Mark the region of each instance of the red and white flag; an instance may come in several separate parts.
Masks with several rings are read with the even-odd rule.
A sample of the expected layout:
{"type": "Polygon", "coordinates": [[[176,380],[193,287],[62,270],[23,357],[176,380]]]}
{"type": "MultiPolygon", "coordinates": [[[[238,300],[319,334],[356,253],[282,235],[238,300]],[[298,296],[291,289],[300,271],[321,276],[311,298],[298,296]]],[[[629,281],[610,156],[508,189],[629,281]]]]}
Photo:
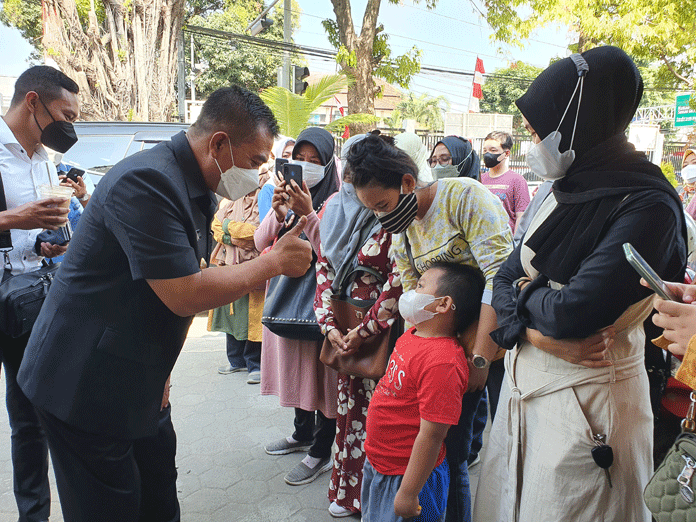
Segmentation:
{"type": "MultiPolygon", "coordinates": [[[[342,117],[346,116],[345,115],[345,111],[339,99],[334,95],[334,99],[337,105],[339,111],[342,117]]],[[[344,132],[342,136],[343,139],[347,139],[349,136],[349,127],[345,126],[344,132]]]]}
{"type": "Polygon", "coordinates": [[[477,57],[473,81],[472,93],[470,99],[469,112],[480,112],[479,105],[479,101],[483,96],[481,85],[483,84],[483,75],[485,72],[482,60],[477,57]]]}

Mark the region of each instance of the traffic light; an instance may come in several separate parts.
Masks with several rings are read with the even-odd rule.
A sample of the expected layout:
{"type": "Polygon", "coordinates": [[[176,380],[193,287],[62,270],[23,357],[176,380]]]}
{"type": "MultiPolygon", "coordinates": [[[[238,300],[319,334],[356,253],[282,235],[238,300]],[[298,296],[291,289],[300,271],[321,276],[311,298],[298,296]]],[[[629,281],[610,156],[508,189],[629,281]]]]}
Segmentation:
{"type": "Polygon", "coordinates": [[[310,75],[308,67],[294,66],[293,64],[292,69],[292,84],[294,93],[300,95],[304,94],[309,84],[303,80],[310,75]]]}
{"type": "Polygon", "coordinates": [[[258,19],[255,23],[251,24],[249,28],[251,36],[256,36],[268,28],[273,24],[273,20],[269,19],[265,16],[262,18],[258,19]]]}

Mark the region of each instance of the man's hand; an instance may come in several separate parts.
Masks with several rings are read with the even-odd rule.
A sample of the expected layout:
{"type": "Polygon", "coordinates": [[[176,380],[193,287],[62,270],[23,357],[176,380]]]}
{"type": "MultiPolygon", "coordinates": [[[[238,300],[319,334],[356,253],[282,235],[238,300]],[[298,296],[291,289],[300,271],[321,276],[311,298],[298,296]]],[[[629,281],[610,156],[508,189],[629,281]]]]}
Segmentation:
{"type": "Polygon", "coordinates": [[[307,222],[306,216],[302,216],[299,220],[298,224],[286,233],[273,247],[269,255],[273,255],[281,274],[291,277],[299,277],[305,274],[310,268],[312,260],[312,248],[309,242],[299,238],[307,222]]]}
{"type": "Polygon", "coordinates": [[[54,245],[50,243],[43,242],[41,245],[41,255],[46,258],[52,258],[63,255],[67,251],[68,245],[54,245]]]}
{"type": "Polygon", "coordinates": [[[170,375],[167,380],[165,384],[161,405],[160,411],[166,408],[169,404],[170,391],[171,387],[170,381],[171,379],[171,375],[170,375]]]}
{"type": "Polygon", "coordinates": [[[467,359],[469,370],[469,379],[468,384],[467,393],[479,390],[482,390],[486,383],[488,378],[489,368],[481,369],[475,367],[471,361],[472,360],[467,359]]]}
{"type": "Polygon", "coordinates": [[[67,201],[63,198],[47,198],[41,200],[30,202],[4,212],[0,212],[0,218],[2,218],[2,230],[19,229],[25,230],[40,229],[44,229],[55,230],[67,222],[67,216],[70,208],[58,207],[58,205],[67,201]]]}
{"type": "Polygon", "coordinates": [[[615,333],[613,327],[608,327],[585,339],[568,339],[558,340],[544,335],[536,330],[527,328],[527,338],[536,347],[571,363],[581,365],[590,368],[598,368],[612,365],[611,361],[605,359],[607,351],[611,347],[615,333]]]}

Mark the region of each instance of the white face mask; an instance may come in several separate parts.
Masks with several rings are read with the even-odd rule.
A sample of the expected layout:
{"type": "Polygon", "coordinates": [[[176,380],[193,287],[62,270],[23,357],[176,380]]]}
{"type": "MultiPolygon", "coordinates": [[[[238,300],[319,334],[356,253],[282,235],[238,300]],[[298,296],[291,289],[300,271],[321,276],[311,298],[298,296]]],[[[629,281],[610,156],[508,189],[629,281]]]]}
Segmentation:
{"type": "Polygon", "coordinates": [[[436,316],[437,312],[426,310],[424,308],[442,297],[436,297],[429,294],[418,293],[414,290],[409,290],[401,295],[399,302],[399,312],[406,321],[414,325],[417,325],[436,316]]]}
{"type": "Polygon", "coordinates": [[[526,161],[534,173],[548,181],[554,181],[563,178],[575,159],[575,152],[572,148],[576,128],[577,124],[582,93],[582,87],[584,84],[584,76],[580,76],[576,87],[567,106],[556,131],[552,132],[539,143],[532,146],[526,156],[526,161]],[[580,91],[577,111],[570,146],[568,151],[561,153],[559,148],[562,137],[558,131],[578,89],[580,86],[580,91]]]}
{"type": "Polygon", "coordinates": [[[228,139],[233,166],[223,172],[216,158],[214,159],[221,173],[221,179],[215,192],[221,196],[232,201],[238,200],[257,189],[259,186],[259,173],[258,169],[244,169],[234,166],[234,160],[232,152],[231,143],[228,139]]]}
{"type": "Polygon", "coordinates": [[[302,178],[304,182],[306,182],[308,188],[311,189],[320,183],[323,179],[328,168],[333,163],[333,157],[326,167],[305,161],[291,160],[290,163],[300,165],[302,166],[302,178]]]}

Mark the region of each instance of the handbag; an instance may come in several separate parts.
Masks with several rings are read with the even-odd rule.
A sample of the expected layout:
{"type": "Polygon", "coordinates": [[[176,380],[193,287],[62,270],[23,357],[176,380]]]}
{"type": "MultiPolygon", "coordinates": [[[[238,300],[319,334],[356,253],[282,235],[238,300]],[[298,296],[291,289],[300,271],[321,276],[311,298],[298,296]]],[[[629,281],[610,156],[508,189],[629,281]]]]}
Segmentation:
{"type": "Polygon", "coordinates": [[[691,401],[686,417],[682,422],[682,432],[677,439],[648,483],[644,491],[644,498],[646,505],[657,522],[696,522],[696,507],[693,477],[696,471],[696,394],[693,390],[690,395],[691,401]]]}
{"type": "MultiPolygon", "coordinates": [[[[347,355],[334,347],[328,337],[324,339],[320,355],[321,362],[341,373],[369,379],[378,380],[385,374],[389,358],[400,334],[400,316],[395,319],[393,324],[381,332],[365,340],[357,351],[347,355]]],[[[331,296],[331,306],[334,318],[340,332],[344,334],[360,325],[376,300],[357,300],[347,296],[347,290],[358,272],[365,272],[374,275],[380,284],[384,284],[384,279],[379,272],[371,268],[363,266],[359,266],[344,276],[339,286],[339,293],[331,296]]]]}
{"type": "MultiPolygon", "coordinates": [[[[37,270],[16,275],[11,274],[11,265],[9,259],[9,253],[13,248],[10,229],[0,232],[0,250],[3,254],[5,267],[0,285],[0,332],[13,338],[18,338],[30,332],[38,316],[59,264],[46,264],[37,270]]],[[[2,178],[0,175],[0,211],[7,211],[7,205],[2,178]]]]}

